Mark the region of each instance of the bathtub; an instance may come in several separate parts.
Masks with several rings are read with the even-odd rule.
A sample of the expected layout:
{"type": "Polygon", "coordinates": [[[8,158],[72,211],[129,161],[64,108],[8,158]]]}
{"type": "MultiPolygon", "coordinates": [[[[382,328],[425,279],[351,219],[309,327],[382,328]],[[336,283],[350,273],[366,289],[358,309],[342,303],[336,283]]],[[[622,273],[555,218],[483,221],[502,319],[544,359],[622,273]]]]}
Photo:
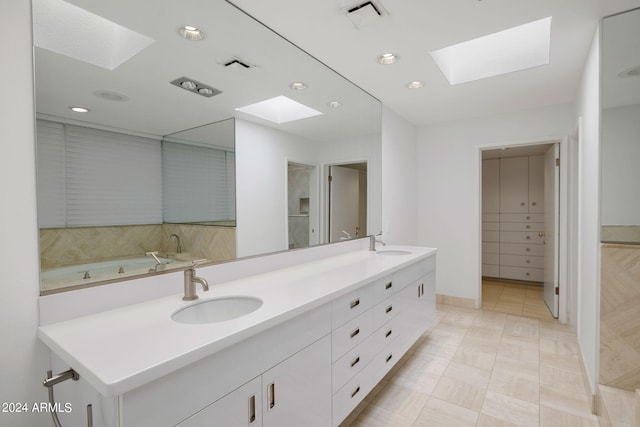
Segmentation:
{"type": "MultiPolygon", "coordinates": [[[[56,289],[63,287],[79,285],[102,281],[115,279],[148,273],[150,269],[155,269],[157,262],[152,257],[134,257],[130,258],[123,258],[83,264],[77,264],[59,267],[48,268],[41,271],[41,287],[42,291],[56,289]]],[[[191,264],[191,261],[180,260],[164,257],[158,257],[164,267],[157,271],[185,267],[191,264]]]]}

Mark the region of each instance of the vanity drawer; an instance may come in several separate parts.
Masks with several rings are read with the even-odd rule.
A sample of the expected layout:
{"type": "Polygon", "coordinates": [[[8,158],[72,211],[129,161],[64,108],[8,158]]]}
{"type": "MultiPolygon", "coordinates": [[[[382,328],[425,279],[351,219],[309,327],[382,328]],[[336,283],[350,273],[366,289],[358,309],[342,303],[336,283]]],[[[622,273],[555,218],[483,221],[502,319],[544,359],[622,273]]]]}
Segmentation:
{"type": "Polygon", "coordinates": [[[544,214],[538,213],[514,213],[510,214],[504,213],[500,215],[500,222],[544,222],[544,214]]]}
{"type": "Polygon", "coordinates": [[[532,244],[508,243],[504,243],[500,245],[500,253],[507,255],[517,255],[540,256],[544,256],[544,245],[532,244]]]}
{"type": "Polygon", "coordinates": [[[355,291],[341,297],[332,302],[332,328],[334,329],[342,325],[352,319],[360,315],[373,306],[373,292],[374,288],[370,285],[365,285],[355,291]]]}
{"type": "Polygon", "coordinates": [[[544,268],[544,257],[536,256],[510,255],[500,255],[500,266],[509,266],[531,268],[544,268]]]}
{"type": "Polygon", "coordinates": [[[371,362],[358,374],[348,382],[339,390],[333,396],[333,426],[336,427],[345,419],[373,388],[375,384],[374,377],[374,370],[371,362]]]}
{"type": "Polygon", "coordinates": [[[544,270],[537,268],[514,267],[508,266],[500,266],[500,277],[504,278],[527,281],[543,282],[544,278],[544,270]]]}
{"type": "Polygon", "coordinates": [[[373,308],[374,324],[374,330],[376,330],[382,326],[387,322],[394,317],[401,311],[402,307],[402,300],[397,293],[389,298],[379,303],[373,308]]]}
{"type": "Polygon", "coordinates": [[[397,337],[401,335],[402,331],[402,322],[397,318],[399,317],[395,317],[381,327],[375,330],[372,337],[373,339],[372,343],[374,350],[375,354],[379,353],[382,349],[390,343],[397,337]]]}
{"type": "Polygon", "coordinates": [[[399,289],[399,284],[395,283],[391,275],[384,278],[377,280],[372,284],[374,297],[374,305],[382,301],[396,293],[399,289]]]}
{"type": "Polygon", "coordinates": [[[370,335],[367,339],[345,354],[332,365],[332,371],[333,393],[337,392],[341,387],[349,381],[366,366],[372,361],[375,353],[375,344],[374,335],[370,335]]]}
{"type": "Polygon", "coordinates": [[[373,331],[373,310],[368,310],[332,332],[332,362],[336,361],[340,358],[347,352],[365,340],[370,336],[373,331]]]}
{"type": "Polygon", "coordinates": [[[435,268],[435,257],[431,256],[426,260],[413,264],[398,271],[393,274],[393,284],[396,288],[396,291],[402,289],[419,278],[430,270],[435,268]]]}
{"type": "Polygon", "coordinates": [[[376,383],[384,377],[404,354],[403,348],[403,341],[407,340],[402,338],[393,341],[386,345],[373,359],[374,376],[376,383]]]}

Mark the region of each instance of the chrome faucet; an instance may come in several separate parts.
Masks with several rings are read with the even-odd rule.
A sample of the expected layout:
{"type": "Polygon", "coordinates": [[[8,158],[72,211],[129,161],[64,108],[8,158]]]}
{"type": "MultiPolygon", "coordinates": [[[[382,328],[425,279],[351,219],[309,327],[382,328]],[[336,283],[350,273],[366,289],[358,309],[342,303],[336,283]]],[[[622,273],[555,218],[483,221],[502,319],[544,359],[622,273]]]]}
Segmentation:
{"type": "Polygon", "coordinates": [[[196,293],[196,289],[195,284],[200,283],[204,291],[208,291],[209,287],[208,282],[203,278],[195,276],[195,268],[190,268],[184,271],[184,295],[182,299],[186,301],[190,301],[198,299],[198,295],[196,293]]]}
{"type": "Polygon", "coordinates": [[[375,235],[370,235],[369,237],[370,241],[369,248],[370,251],[376,251],[376,243],[378,242],[385,246],[386,244],[382,239],[382,233],[377,236],[375,235]]]}
{"type": "Polygon", "coordinates": [[[170,241],[172,237],[175,237],[177,242],[176,249],[176,253],[182,253],[181,243],[180,238],[176,233],[172,234],[167,237],[167,241],[170,241]]]}

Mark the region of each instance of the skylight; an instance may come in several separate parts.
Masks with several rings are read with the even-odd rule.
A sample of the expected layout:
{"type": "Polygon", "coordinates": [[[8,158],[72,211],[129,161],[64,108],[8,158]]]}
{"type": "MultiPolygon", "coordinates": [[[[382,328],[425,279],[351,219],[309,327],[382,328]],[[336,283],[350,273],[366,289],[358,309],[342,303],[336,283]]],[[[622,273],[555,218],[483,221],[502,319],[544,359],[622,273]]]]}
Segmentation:
{"type": "Polygon", "coordinates": [[[322,114],[321,112],[304,105],[284,96],[278,96],[273,98],[246,106],[238,108],[236,110],[264,119],[280,124],[310,117],[322,114]]]}
{"type": "Polygon", "coordinates": [[[543,19],[491,34],[431,52],[430,54],[451,85],[477,80],[544,65],[549,64],[551,16],[543,19]]]}
{"type": "Polygon", "coordinates": [[[152,39],[67,2],[60,0],[33,0],[34,44],[39,47],[110,70],[114,69],[154,42],[152,39]]]}

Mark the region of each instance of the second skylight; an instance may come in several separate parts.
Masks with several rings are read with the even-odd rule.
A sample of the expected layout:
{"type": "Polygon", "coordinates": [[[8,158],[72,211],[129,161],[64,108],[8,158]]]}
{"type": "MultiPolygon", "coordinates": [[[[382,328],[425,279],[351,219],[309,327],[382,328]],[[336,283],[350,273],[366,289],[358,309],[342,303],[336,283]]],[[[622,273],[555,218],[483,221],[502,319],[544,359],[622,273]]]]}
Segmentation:
{"type": "Polygon", "coordinates": [[[552,16],[543,19],[491,34],[431,52],[430,54],[451,85],[477,80],[544,65],[549,64],[551,22],[552,16]]]}

